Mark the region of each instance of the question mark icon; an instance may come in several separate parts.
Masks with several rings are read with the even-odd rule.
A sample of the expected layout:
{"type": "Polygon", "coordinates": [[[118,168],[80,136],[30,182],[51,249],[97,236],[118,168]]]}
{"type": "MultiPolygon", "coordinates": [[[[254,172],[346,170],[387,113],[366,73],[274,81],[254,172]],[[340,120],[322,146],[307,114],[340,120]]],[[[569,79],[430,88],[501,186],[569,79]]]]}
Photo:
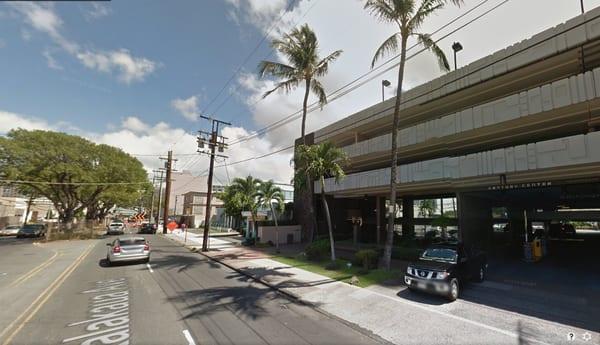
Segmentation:
{"type": "Polygon", "coordinates": [[[570,341],[574,341],[575,337],[575,334],[573,332],[569,332],[568,335],[567,340],[570,341]]]}

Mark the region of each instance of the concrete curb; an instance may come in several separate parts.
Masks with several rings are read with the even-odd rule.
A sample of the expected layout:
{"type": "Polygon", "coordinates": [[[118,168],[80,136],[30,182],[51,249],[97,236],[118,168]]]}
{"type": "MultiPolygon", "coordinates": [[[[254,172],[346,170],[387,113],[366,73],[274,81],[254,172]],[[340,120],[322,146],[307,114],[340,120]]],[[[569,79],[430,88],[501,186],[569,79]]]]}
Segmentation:
{"type": "Polygon", "coordinates": [[[174,239],[166,237],[169,240],[180,244],[192,252],[200,254],[210,260],[220,264],[261,284],[279,293],[300,304],[310,307],[325,316],[338,321],[364,335],[365,336],[383,344],[394,344],[357,325],[324,310],[320,308],[318,304],[302,299],[299,295],[282,289],[270,283],[259,277],[254,276],[242,270],[204,253],[200,250],[183,244],[174,239]]]}

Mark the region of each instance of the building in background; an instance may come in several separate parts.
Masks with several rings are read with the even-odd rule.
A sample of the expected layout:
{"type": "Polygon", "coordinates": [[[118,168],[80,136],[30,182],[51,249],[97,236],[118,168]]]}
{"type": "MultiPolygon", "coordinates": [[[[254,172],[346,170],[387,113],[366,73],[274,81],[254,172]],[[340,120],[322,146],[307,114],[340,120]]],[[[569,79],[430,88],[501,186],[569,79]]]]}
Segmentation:
{"type": "Polygon", "coordinates": [[[19,225],[24,223],[25,221],[33,223],[45,221],[46,222],[52,222],[57,221],[58,214],[55,209],[51,201],[44,197],[32,199],[30,207],[29,214],[26,215],[27,211],[27,207],[30,200],[27,196],[20,194],[15,186],[0,186],[0,228],[9,225],[19,225]]]}
{"type": "MultiPolygon", "coordinates": [[[[203,227],[205,222],[207,199],[207,192],[200,192],[192,191],[184,194],[183,199],[183,211],[182,215],[188,225],[195,228],[203,227]]],[[[232,226],[230,217],[225,216],[223,206],[223,202],[213,194],[211,202],[211,224],[223,227],[230,227],[232,226]]]]}

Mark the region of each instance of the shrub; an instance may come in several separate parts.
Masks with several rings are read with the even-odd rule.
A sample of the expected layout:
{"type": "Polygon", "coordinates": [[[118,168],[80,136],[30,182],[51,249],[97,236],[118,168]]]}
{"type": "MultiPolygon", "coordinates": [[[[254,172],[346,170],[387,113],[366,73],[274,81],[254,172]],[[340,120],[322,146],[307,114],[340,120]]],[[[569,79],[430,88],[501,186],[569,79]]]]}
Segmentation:
{"type": "Polygon", "coordinates": [[[338,270],[340,267],[339,263],[336,261],[330,261],[325,265],[325,269],[328,270],[338,270]]]}
{"type": "Polygon", "coordinates": [[[314,242],[310,244],[305,248],[305,252],[308,260],[315,261],[319,261],[324,259],[328,257],[330,253],[330,244],[329,240],[322,239],[314,242]]]}
{"type": "Polygon", "coordinates": [[[363,269],[367,271],[371,268],[375,268],[377,265],[378,257],[378,253],[376,250],[372,249],[365,249],[358,251],[355,255],[356,259],[362,263],[363,267],[363,269]]]}

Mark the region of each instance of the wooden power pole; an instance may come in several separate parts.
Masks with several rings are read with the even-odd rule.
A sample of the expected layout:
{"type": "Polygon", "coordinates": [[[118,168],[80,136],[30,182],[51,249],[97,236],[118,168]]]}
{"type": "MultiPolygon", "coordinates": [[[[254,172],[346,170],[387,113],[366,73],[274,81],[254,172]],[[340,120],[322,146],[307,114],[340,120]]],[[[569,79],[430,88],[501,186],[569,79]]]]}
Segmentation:
{"type": "MultiPolygon", "coordinates": [[[[173,164],[172,151],[170,150],[166,159],[165,165],[166,175],[165,179],[166,179],[165,193],[163,215],[163,234],[167,234],[167,226],[169,214],[169,203],[171,187],[171,178],[172,168],[173,164]]],[[[164,157],[160,159],[165,159],[164,157]]]]}
{"type": "Polygon", "coordinates": [[[207,251],[208,247],[211,212],[212,190],[214,163],[215,156],[226,158],[226,156],[218,154],[214,151],[223,152],[227,145],[224,140],[228,139],[219,135],[219,124],[230,125],[232,124],[223,121],[200,115],[201,118],[211,121],[211,125],[212,129],[211,132],[199,131],[199,135],[197,139],[198,145],[198,152],[210,155],[209,172],[207,186],[207,197],[205,215],[204,231],[203,236],[202,251],[207,251]],[[207,144],[209,151],[205,151],[204,148],[207,144]]]}

